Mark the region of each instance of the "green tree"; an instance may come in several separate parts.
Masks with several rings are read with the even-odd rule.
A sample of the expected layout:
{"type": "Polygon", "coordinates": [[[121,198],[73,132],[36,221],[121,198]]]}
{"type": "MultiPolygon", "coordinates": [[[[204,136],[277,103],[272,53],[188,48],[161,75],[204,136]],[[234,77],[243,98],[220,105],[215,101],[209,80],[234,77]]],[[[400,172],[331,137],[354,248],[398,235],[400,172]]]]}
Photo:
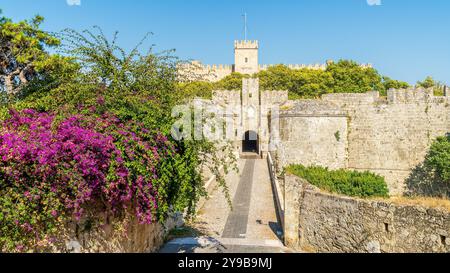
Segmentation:
{"type": "Polygon", "coordinates": [[[382,78],[378,72],[378,71],[373,68],[366,68],[362,67],[357,63],[353,61],[342,60],[337,63],[329,64],[326,70],[327,72],[331,73],[334,80],[333,87],[332,89],[333,93],[364,93],[370,91],[377,91],[384,92],[385,90],[384,86],[382,83],[382,78]]]}
{"type": "Polygon", "coordinates": [[[441,181],[445,182],[450,188],[450,133],[445,137],[439,137],[432,145],[426,157],[425,162],[425,166],[429,167],[441,181]]]}
{"type": "Polygon", "coordinates": [[[300,97],[305,98],[317,98],[324,94],[332,92],[334,83],[334,80],[331,73],[322,70],[302,69],[300,70],[294,70],[292,76],[292,93],[300,97]]]}
{"type": "Polygon", "coordinates": [[[243,78],[247,78],[250,76],[238,73],[232,73],[214,84],[214,89],[231,90],[241,90],[242,88],[242,82],[243,78]]]}
{"type": "MultiPolygon", "coordinates": [[[[56,77],[49,76],[49,72],[54,71],[58,72],[59,78],[63,77],[64,73],[69,70],[73,71],[76,67],[70,65],[70,59],[62,57],[58,55],[50,55],[45,48],[59,46],[60,40],[39,28],[44,18],[40,16],[36,16],[30,21],[27,20],[15,23],[8,19],[3,17],[0,20],[0,88],[9,95],[16,95],[34,79],[39,76],[41,83],[43,79],[48,80],[51,78],[55,81],[56,77]]],[[[46,81],[47,85],[50,82],[46,81]]]]}
{"type": "Polygon", "coordinates": [[[408,83],[401,81],[391,79],[390,77],[385,76],[382,78],[384,87],[385,90],[394,89],[405,89],[410,87],[410,85],[408,83]]]}
{"type": "Polygon", "coordinates": [[[444,94],[444,90],[445,86],[446,85],[441,82],[434,80],[433,77],[429,76],[423,81],[418,81],[417,84],[418,87],[426,88],[427,89],[432,88],[435,96],[443,96],[444,94]]]}
{"type": "Polygon", "coordinates": [[[314,98],[326,93],[330,92],[334,82],[331,74],[321,70],[305,69],[293,70],[284,65],[276,65],[278,66],[269,67],[267,70],[259,72],[257,75],[260,79],[261,88],[265,90],[289,90],[291,98],[314,98]]]}
{"type": "Polygon", "coordinates": [[[432,144],[427,154],[423,163],[414,168],[407,180],[407,184],[408,190],[407,194],[413,196],[426,196],[444,198],[450,198],[450,133],[446,136],[437,138],[432,144]]]}
{"type": "Polygon", "coordinates": [[[292,77],[293,79],[293,70],[289,69],[286,65],[277,65],[268,68],[268,69],[260,72],[256,75],[260,80],[260,88],[267,90],[292,90],[293,88],[292,77]]]}
{"type": "Polygon", "coordinates": [[[212,92],[214,88],[214,84],[210,82],[199,81],[196,81],[192,82],[182,83],[178,84],[179,92],[184,94],[182,95],[188,99],[189,99],[197,97],[208,99],[212,99],[212,92]]]}
{"type": "Polygon", "coordinates": [[[434,79],[432,78],[434,77],[429,76],[423,81],[419,81],[417,82],[417,86],[425,88],[431,88],[436,86],[436,83],[434,79]]]}

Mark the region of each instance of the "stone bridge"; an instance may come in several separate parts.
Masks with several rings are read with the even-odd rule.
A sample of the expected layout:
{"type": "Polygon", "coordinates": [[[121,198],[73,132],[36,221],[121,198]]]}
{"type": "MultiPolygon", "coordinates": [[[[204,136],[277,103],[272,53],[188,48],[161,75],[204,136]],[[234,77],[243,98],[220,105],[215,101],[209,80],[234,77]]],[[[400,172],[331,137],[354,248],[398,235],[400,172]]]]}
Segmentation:
{"type": "Polygon", "coordinates": [[[258,253],[291,252],[288,248],[284,247],[282,239],[283,233],[281,222],[276,207],[267,161],[260,158],[239,159],[239,173],[230,173],[226,178],[232,198],[232,209],[229,205],[220,188],[214,184],[210,185],[210,197],[199,210],[198,216],[193,224],[194,228],[201,232],[204,236],[177,239],[168,243],[161,251],[167,253],[180,252],[215,253],[219,252],[232,253],[241,253],[245,252],[258,253]]]}

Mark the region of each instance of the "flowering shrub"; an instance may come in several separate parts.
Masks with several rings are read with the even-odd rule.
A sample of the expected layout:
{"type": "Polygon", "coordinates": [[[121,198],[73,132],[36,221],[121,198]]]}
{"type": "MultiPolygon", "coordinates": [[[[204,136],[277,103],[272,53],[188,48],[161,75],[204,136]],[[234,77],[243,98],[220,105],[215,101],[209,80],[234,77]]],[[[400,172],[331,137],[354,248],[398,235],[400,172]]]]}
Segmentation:
{"type": "Polygon", "coordinates": [[[117,214],[126,209],[134,209],[136,217],[143,223],[150,223],[157,220],[157,211],[160,204],[165,206],[164,201],[158,194],[159,163],[176,151],[174,147],[161,133],[147,131],[142,125],[132,121],[125,124],[111,114],[96,115],[92,113],[85,115],[80,114],[62,118],[50,113],[39,113],[33,110],[27,109],[20,112],[10,111],[10,117],[3,122],[0,137],[0,219],[1,224],[0,250],[11,250],[24,251],[48,245],[67,219],[73,218],[79,220],[92,203],[101,201],[107,210],[117,214]]]}
{"type": "Polygon", "coordinates": [[[80,33],[69,29],[62,33],[64,47],[60,48],[69,59],[47,77],[40,75],[16,95],[0,99],[0,222],[0,251],[50,251],[63,249],[54,238],[60,238],[67,220],[81,220],[77,227],[97,228],[110,213],[114,213],[114,221],[124,226],[112,228],[120,232],[126,231],[126,222],[134,215],[143,223],[154,221],[163,222],[170,211],[186,212],[185,216],[194,216],[199,197],[207,195],[204,185],[204,173],[213,173],[228,199],[230,198],[224,175],[237,167],[232,144],[220,145],[205,140],[197,141],[189,140],[177,141],[164,137],[170,135],[171,127],[176,120],[172,115],[173,106],[185,103],[186,93],[179,87],[178,60],[171,52],[141,54],[137,48],[129,52],[119,47],[115,38],[111,41],[104,36],[102,31],[97,28],[98,34],[87,30],[80,33]],[[8,113],[11,108],[20,111],[8,113]],[[49,244],[57,249],[48,249],[49,244]]]}

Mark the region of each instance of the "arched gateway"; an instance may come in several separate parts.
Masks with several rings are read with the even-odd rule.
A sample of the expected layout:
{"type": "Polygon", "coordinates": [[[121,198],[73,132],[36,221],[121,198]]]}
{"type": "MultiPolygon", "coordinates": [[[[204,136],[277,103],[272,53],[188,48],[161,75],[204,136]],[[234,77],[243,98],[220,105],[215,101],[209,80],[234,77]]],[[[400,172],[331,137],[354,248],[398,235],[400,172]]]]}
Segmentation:
{"type": "Polygon", "coordinates": [[[245,153],[254,153],[259,154],[259,138],[258,134],[254,131],[247,131],[244,135],[242,142],[242,152],[245,153]]]}

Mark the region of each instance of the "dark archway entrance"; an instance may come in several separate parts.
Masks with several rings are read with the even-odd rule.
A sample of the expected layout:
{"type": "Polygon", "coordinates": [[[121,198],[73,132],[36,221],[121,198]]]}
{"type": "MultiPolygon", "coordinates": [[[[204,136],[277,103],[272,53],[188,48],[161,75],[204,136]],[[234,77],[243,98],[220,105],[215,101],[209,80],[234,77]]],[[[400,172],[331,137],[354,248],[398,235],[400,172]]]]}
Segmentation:
{"type": "Polygon", "coordinates": [[[242,144],[242,152],[245,153],[254,153],[259,154],[259,137],[257,133],[253,131],[247,131],[244,136],[244,138],[242,144]]]}

